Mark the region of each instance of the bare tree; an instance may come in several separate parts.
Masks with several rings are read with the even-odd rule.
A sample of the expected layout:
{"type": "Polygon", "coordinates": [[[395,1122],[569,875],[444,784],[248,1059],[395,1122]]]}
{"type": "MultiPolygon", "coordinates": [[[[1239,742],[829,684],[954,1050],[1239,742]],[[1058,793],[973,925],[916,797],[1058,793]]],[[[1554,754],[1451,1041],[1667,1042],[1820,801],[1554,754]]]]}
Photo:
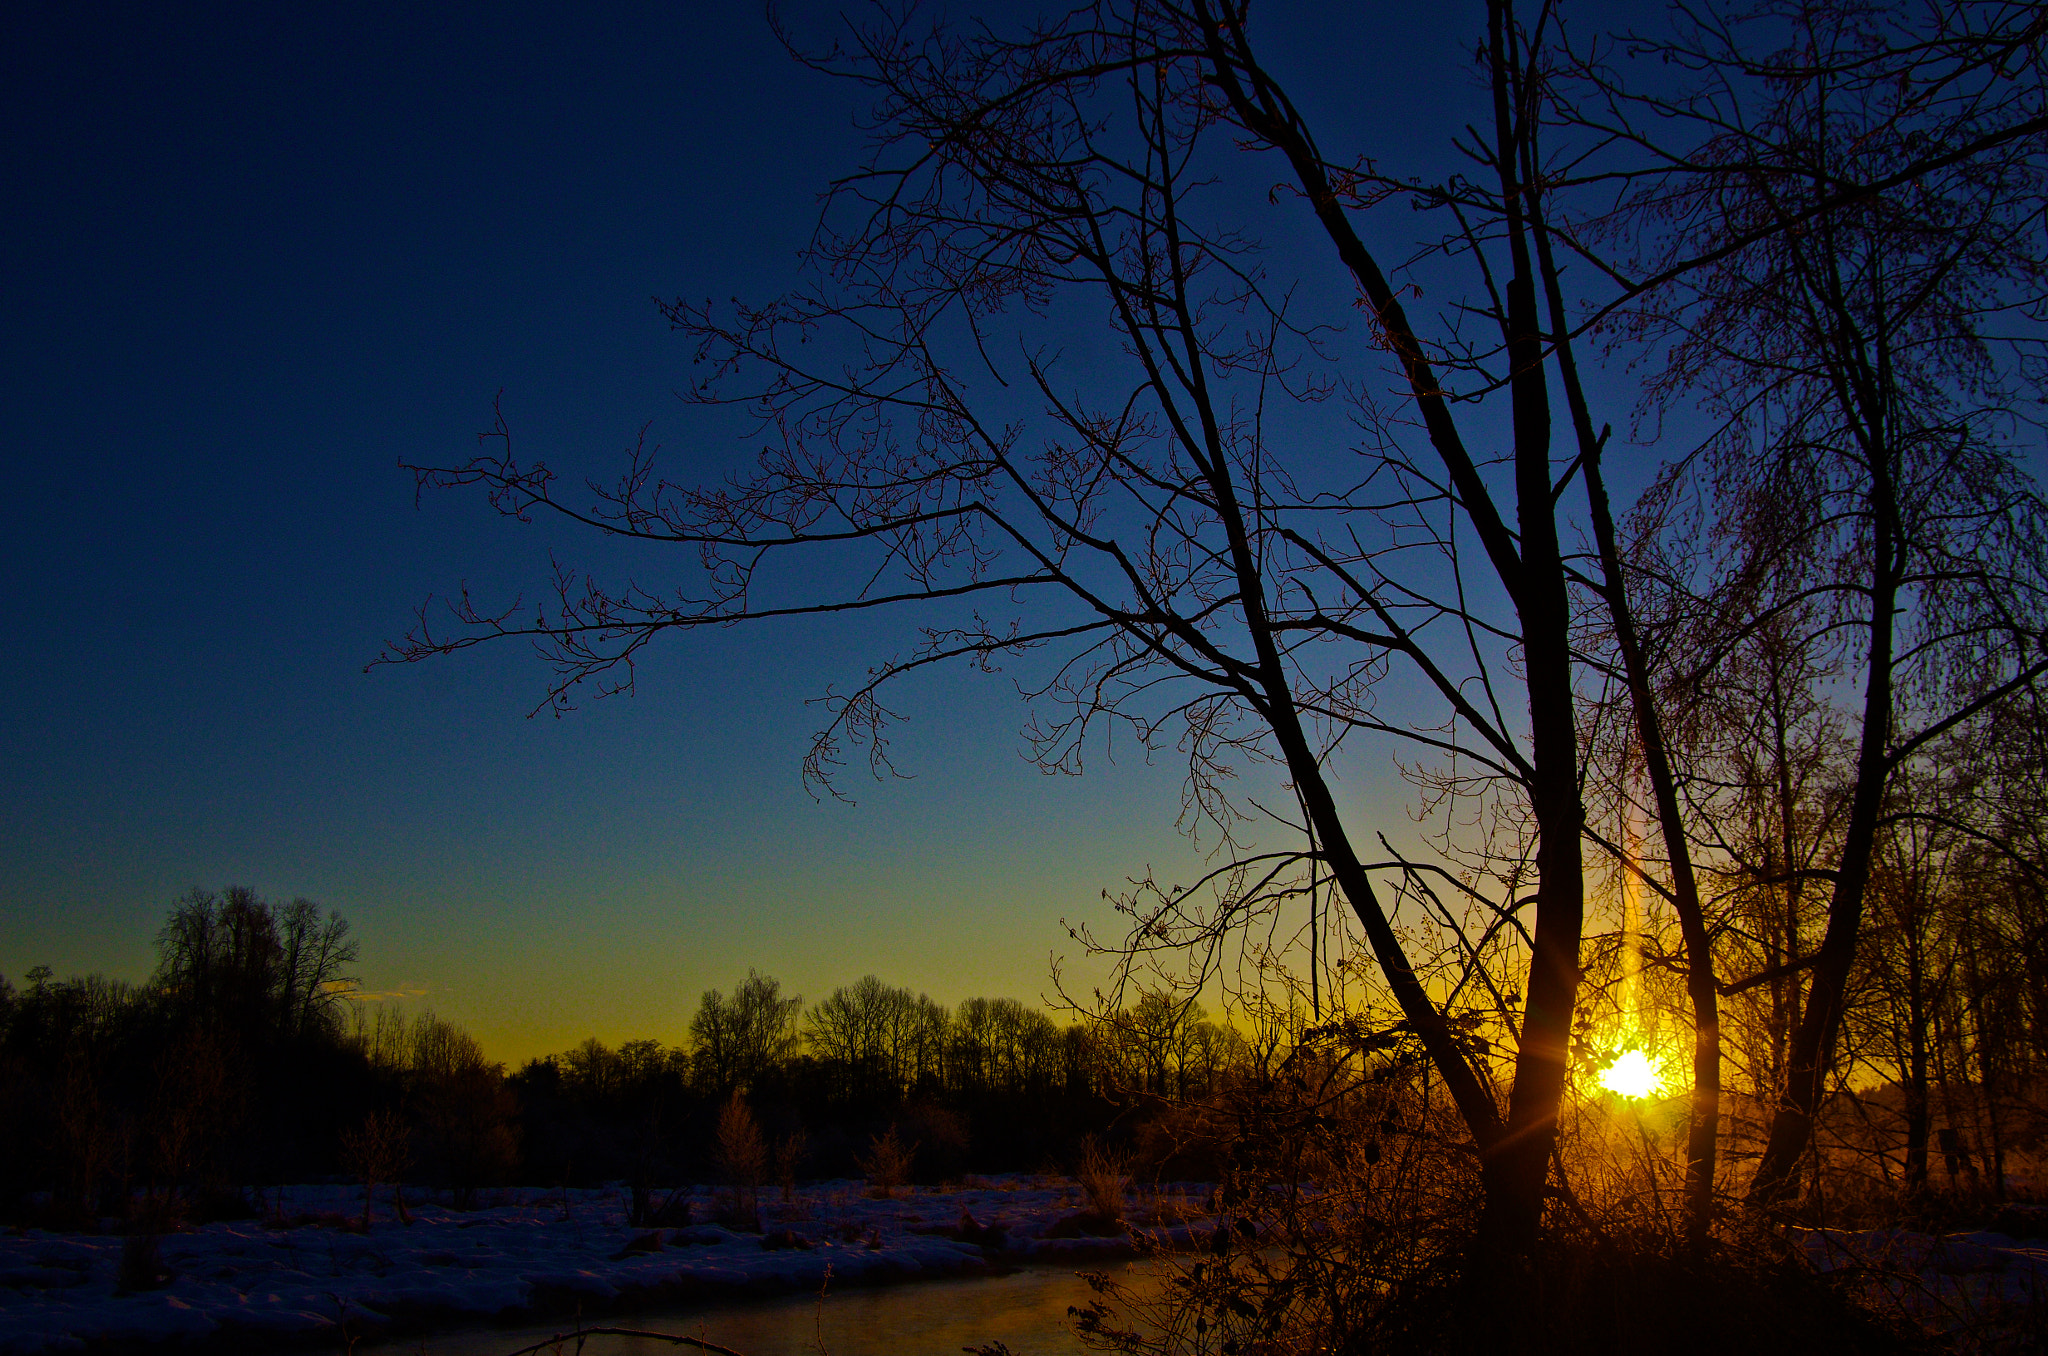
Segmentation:
{"type": "Polygon", "coordinates": [[[731,1193],[725,1214],[734,1228],[759,1231],[758,1194],[770,1171],[769,1150],[750,1108],[741,1092],[736,1087],[725,1101],[718,1115],[715,1152],[718,1167],[731,1193]]]}
{"type": "Polygon", "coordinates": [[[918,999],[907,989],[890,986],[871,974],[834,991],[806,1013],[806,1036],[818,1056],[847,1079],[846,1093],[853,1096],[884,1094],[892,1098],[900,1094],[911,1079],[912,1055],[918,1016],[918,999]]]}
{"type": "Polygon", "coordinates": [[[557,667],[548,700],[565,707],[584,684],[621,688],[640,649],[664,630],[916,603],[933,609],[920,644],[840,694],[807,766],[822,781],[854,746],[886,768],[884,689],[901,674],[951,659],[983,665],[1043,651],[1033,749],[1045,766],[1078,771],[1088,738],[1112,727],[1186,751],[1190,816],[1231,839],[1258,810],[1232,792],[1241,762],[1287,784],[1298,803],[1294,844],[1236,854],[1208,915],[1192,907],[1203,891],[1171,891],[1142,928],[1197,943],[1238,918],[1245,901],[1288,899],[1288,877],[1332,877],[1358,920],[1401,1015],[1428,1049],[1481,1148],[1495,1236],[1510,1249],[1532,1243],[1565,1075],[1583,904],[1567,575],[1553,502],[1547,400],[1525,234],[1494,357],[1518,414],[1506,509],[1448,418],[1449,404],[1379,271],[1346,243],[1378,314],[1363,356],[1392,352],[1444,461],[1432,471],[1376,439],[1356,458],[1275,440],[1268,411],[1329,395],[1322,329],[1295,316],[1205,182],[1236,159],[1217,127],[1227,108],[1263,135],[1275,88],[1205,11],[1143,5],[1076,15],[1017,42],[880,24],[817,63],[874,88],[880,129],[876,157],[840,186],[812,254],[817,285],[764,308],[669,308],[714,374],[701,397],[744,401],[772,439],[756,475],[707,489],[664,480],[641,454],[587,506],[563,497],[548,467],[514,459],[502,424],[493,450],[462,465],[420,469],[423,484],[481,485],[508,514],[554,513],[636,543],[684,547],[698,568],[693,585],[666,594],[561,576],[548,617],[455,602],[453,633],[428,614],[392,657],[415,659],[496,638],[535,637],[557,667]],[[1404,945],[1330,779],[1339,745],[1393,737],[1462,769],[1448,781],[1422,774],[1441,809],[1487,796],[1513,846],[1441,921],[1454,1000],[1511,1021],[1514,1075],[1502,1113],[1491,1054],[1446,1012],[1404,945]],[[1376,685],[1396,663],[1425,685],[1440,709],[1411,723],[1380,714],[1376,685]],[[1078,315],[1108,326],[1125,364],[1063,359],[1055,337],[1078,315]],[[1465,602],[1466,537],[1511,607],[1503,619],[1465,602]],[[1457,941],[1468,907],[1485,914],[1479,943],[1457,941]],[[785,557],[831,559],[835,568],[781,567],[785,557]],[[1508,788],[1470,791],[1463,768],[1508,788]],[[1533,884],[1534,927],[1517,917],[1533,884]]]}
{"type": "Polygon", "coordinates": [[[736,987],[729,1000],[716,989],[705,991],[690,1026],[699,1076],[718,1094],[751,1088],[759,1077],[794,1054],[802,1037],[797,1023],[803,1000],[799,996],[781,997],[779,982],[750,969],[747,979],[736,987]]]}
{"type": "Polygon", "coordinates": [[[203,1019],[220,1021],[240,1039],[290,1037],[336,1021],[338,993],[355,978],[345,972],[360,954],[346,919],[331,909],[323,919],[318,905],[303,898],[275,907],[246,886],[232,886],[219,893],[196,887],[175,903],[157,938],[159,965],[156,982],[180,1008],[203,1019]]]}
{"type": "Polygon", "coordinates": [[[335,1028],[340,994],[359,979],[345,971],[359,959],[359,946],[349,935],[351,926],[338,911],[329,910],[323,919],[318,905],[301,897],[274,911],[277,918],[282,976],[280,997],[284,1029],[289,1034],[305,1034],[320,1026],[335,1028]]]}
{"type": "Polygon", "coordinates": [[[518,1163],[519,1143],[516,1099],[506,1084],[503,1066],[488,1061],[476,1039],[456,1026],[427,1014],[412,1026],[408,1064],[414,1113],[427,1164],[448,1186],[456,1209],[472,1208],[481,1188],[498,1183],[518,1163]]]}
{"type": "Polygon", "coordinates": [[[1733,20],[1707,12],[1655,52],[1699,80],[1673,95],[1624,94],[1612,80],[1593,79],[1606,105],[1574,113],[1655,155],[1628,203],[1637,277],[1613,305],[1628,315],[1630,341],[1660,346],[1668,360],[1652,396],[1701,400],[1718,426],[1697,454],[1674,461],[1642,515],[1645,572],[1688,597],[1690,649],[1666,670],[1673,698],[1712,689],[1766,630],[1801,653],[1809,670],[1854,675],[1860,700],[1840,710],[1856,750],[1831,863],[1825,930],[1814,953],[1786,961],[1809,976],[1753,1198],[1773,1203],[1789,1193],[1830,1068],[1890,787],[1943,736],[2018,698],[2048,671],[2041,656],[2048,598],[2039,497],[2022,470],[2016,443],[2029,365],[2040,353],[2044,265],[2034,221],[2041,190],[2040,15],[1998,3],[1913,11],[1790,0],[1733,20]],[[1695,135],[1680,148],[1641,130],[1661,119],[1695,135]]]}
{"type": "Polygon", "coordinates": [[[377,1184],[390,1184],[393,1188],[394,1209],[402,1222],[409,1225],[411,1221],[403,1200],[401,1178],[410,1163],[409,1131],[401,1117],[394,1111],[387,1109],[372,1112],[359,1127],[343,1130],[340,1135],[342,1165],[363,1184],[364,1198],[360,1229],[366,1233],[373,1224],[373,1196],[377,1184]]]}
{"type": "MultiPolygon", "coordinates": [[[[1342,899],[1377,966],[1375,984],[1423,1049],[1471,1135],[1485,1191],[1482,1250],[1498,1256],[1534,1247],[1570,1066],[1586,911],[1584,844],[1623,856],[1587,811],[1588,676],[1620,684],[1665,850],[1663,889],[1679,914],[1696,1039],[1688,1164],[1696,1241],[1706,1228],[1719,1120],[1719,988],[1669,721],[1675,624],[1638,625],[1636,596],[1717,600],[1719,624],[1745,637],[1795,595],[1881,598],[1864,627],[1874,647],[1900,588],[1926,582],[1947,642],[1902,650],[1900,663],[1947,663],[1973,645],[2005,662],[2031,622],[1939,609],[1987,592],[2014,536],[1983,515],[1958,526],[1929,498],[1917,523],[1942,522],[1940,554],[1975,574],[1900,572],[1878,526],[1939,478],[1860,497],[1885,455],[1833,438],[1836,478],[1774,484],[1883,578],[1795,582],[1782,566],[1848,557],[1741,535],[1741,514],[1713,518],[1750,551],[1745,595],[1672,577],[1616,523],[1576,347],[1603,318],[1686,327],[1680,284],[1703,295],[1760,259],[1809,258],[1810,227],[1979,160],[1907,147],[1854,178],[1795,175],[1806,197],[1760,214],[1735,200],[1753,155],[1673,161],[1617,120],[1633,108],[1620,93],[1598,116],[1557,102],[1555,18],[1491,0],[1478,56],[1488,111],[1460,146],[1468,171],[1416,182],[1331,156],[1251,42],[1245,5],[1228,0],[1125,0],[1086,7],[1013,38],[881,16],[805,61],[872,92],[874,150],[831,194],[800,289],[767,306],[668,305],[707,373],[694,396],[753,412],[768,444],[753,471],[710,486],[665,478],[643,445],[614,480],[569,489],[545,462],[516,456],[503,416],[472,460],[416,469],[422,486],[478,486],[510,517],[552,516],[668,557],[681,583],[612,585],[559,568],[540,611],[455,597],[386,656],[412,661],[506,638],[533,640],[554,669],[543,708],[631,687],[633,663],[664,632],[796,616],[916,611],[915,638],[830,702],[805,772],[824,791],[852,754],[887,772],[891,684],[934,663],[1021,670],[1033,758],[1066,772],[1113,731],[1186,758],[1186,827],[1215,836],[1222,860],[1195,882],[1142,882],[1125,898],[1131,959],[1191,953],[1193,987],[1213,976],[1224,939],[1261,917],[1342,899]],[[1245,220],[1273,164],[1277,152],[1364,321],[1310,304],[1328,277],[1276,280],[1245,220]],[[1437,210],[1447,226],[1426,254],[1457,281],[1440,325],[1410,317],[1416,291],[1367,235],[1371,206],[1397,196],[1437,210]],[[1572,192],[1635,193],[1704,205],[1633,273],[1606,256],[1572,192]],[[1392,749],[1417,787],[1420,843],[1347,813],[1334,779],[1353,757],[1392,749]],[[1346,448],[1321,412],[1341,398],[1361,431],[1346,448]],[[1572,437],[1554,448],[1553,391],[1563,392],[1572,437]],[[1635,163],[1584,169],[1588,143],[1635,163]],[[1614,648],[1585,652],[1590,617],[1614,648]]],[[[1845,411],[1829,435],[1853,432],[1859,340],[1840,347],[1852,303],[1814,324],[1725,318],[1725,334],[1795,334],[1814,407],[1845,411]]],[[[2025,666],[1957,698],[1882,756],[1903,756],[2031,681],[2025,666]]],[[[1963,476],[2008,464],[1980,437],[1942,443],[1926,419],[1908,443],[1963,476]]],[[[1788,1061],[1799,1084],[1831,1035],[1827,984],[1816,983],[1788,1061]]],[[[1717,369],[1676,342],[1671,392],[1717,369]]],[[[1989,158],[2018,144],[2004,122],[1971,143],[1989,158]]],[[[1725,646],[1688,667],[1696,688],[1719,670],[1725,646]]],[[[1831,923],[1823,974],[1855,943],[1831,923]]],[[[1789,296],[1810,278],[1794,270],[1771,283],[1789,296]]],[[[1885,366],[1879,404],[1905,390],[1885,366]]]]}

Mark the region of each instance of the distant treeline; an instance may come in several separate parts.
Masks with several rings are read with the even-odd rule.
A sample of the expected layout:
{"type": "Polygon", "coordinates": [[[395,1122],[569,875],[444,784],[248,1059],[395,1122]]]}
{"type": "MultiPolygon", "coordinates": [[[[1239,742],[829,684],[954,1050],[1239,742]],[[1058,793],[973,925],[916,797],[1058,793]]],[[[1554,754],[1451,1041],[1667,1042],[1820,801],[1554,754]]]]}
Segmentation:
{"type": "Polygon", "coordinates": [[[910,1150],[910,1173],[923,1178],[1067,1164],[1087,1136],[1120,1136],[1161,1101],[1202,1095],[1252,1052],[1234,1031],[1204,1020],[1200,1007],[1150,994],[1104,1019],[1064,1025],[1012,998],[970,998],[951,1008],[869,975],[810,1005],[754,971],[730,992],[704,992],[682,1045],[635,1039],[614,1049],[594,1039],[509,1072],[455,1024],[359,998],[350,923],[302,898],[279,905],[237,888],[193,891],[176,901],[157,936],[158,969],[146,984],[30,970],[19,989],[0,976],[0,1217],[80,1226],[108,1216],[207,1217],[258,1210],[264,1186],[334,1177],[397,1179],[466,1205],[488,1186],[628,1181],[640,1189],[720,1176],[719,1120],[737,1098],[758,1124],[784,1175],[854,1175],[880,1139],[910,1150]]]}

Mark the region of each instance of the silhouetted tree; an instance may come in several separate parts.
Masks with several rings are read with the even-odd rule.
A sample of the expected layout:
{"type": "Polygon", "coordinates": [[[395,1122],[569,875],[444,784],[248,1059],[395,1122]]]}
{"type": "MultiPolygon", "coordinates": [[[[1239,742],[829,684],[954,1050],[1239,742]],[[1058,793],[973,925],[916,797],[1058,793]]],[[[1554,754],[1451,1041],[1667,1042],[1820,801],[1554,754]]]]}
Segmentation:
{"type": "Polygon", "coordinates": [[[275,911],[280,950],[281,982],[280,1000],[286,1034],[297,1036],[339,1029],[342,995],[358,979],[347,971],[359,958],[359,945],[350,937],[351,927],[338,911],[330,910],[323,917],[317,904],[301,897],[275,911]]]}
{"type": "MultiPolygon", "coordinates": [[[[1189,807],[1227,836],[1250,810],[1231,789],[1241,761],[1270,770],[1298,799],[1300,845],[1248,860],[1252,878],[1332,877],[1358,919],[1395,1003],[1427,1047],[1482,1152],[1493,1238],[1514,1249],[1533,1241],[1566,1066],[1583,904],[1570,612],[1532,267],[1519,217],[1499,342],[1457,369],[1480,392],[1507,388],[1515,411],[1512,474],[1494,479],[1468,447],[1433,361],[1347,217],[1292,106],[1251,52],[1237,9],[1140,3],[1072,15],[1016,42],[879,20],[830,69],[871,86],[880,106],[876,155],[836,193],[812,255],[817,286],[765,307],[667,309],[717,375],[702,396],[750,405],[771,439],[755,475],[709,489],[663,481],[640,455],[592,510],[559,497],[552,471],[500,447],[464,464],[421,469],[423,484],[481,484],[507,513],[554,511],[633,541],[679,546],[702,573],[672,596],[562,577],[553,617],[456,605],[454,635],[427,618],[393,657],[420,658],[495,637],[538,636],[557,664],[547,701],[566,707],[583,685],[626,686],[638,652],[662,631],[806,613],[934,605],[924,641],[840,694],[806,764],[821,785],[852,746],[886,767],[884,691],[896,677],[948,659],[991,664],[1050,647],[1035,749],[1046,767],[1077,770],[1088,738],[1113,726],[1187,750],[1189,807]],[[1405,737],[1498,779],[1534,831],[1489,871],[1473,905],[1508,917],[1533,892],[1533,926],[1504,926],[1462,964],[1517,969],[1516,994],[1514,1077],[1503,1112],[1488,1059],[1439,1005],[1370,874],[1366,830],[1341,811],[1328,760],[1346,735],[1405,737]],[[1365,362],[1390,364],[1430,437],[1432,468],[1377,440],[1360,461],[1328,463],[1274,435],[1265,412],[1328,393],[1318,342],[1207,186],[1244,135],[1285,148],[1375,317],[1365,362]],[[1089,315],[1128,361],[1066,364],[1036,319],[1089,315]],[[1413,724],[1383,718],[1374,681],[1398,663],[1442,705],[1413,724]],[[1490,579],[1491,613],[1449,581],[1473,566],[1490,579]],[[1487,684],[1516,687],[1512,720],[1487,684]],[[786,557],[834,560],[774,576],[786,557]],[[1016,327],[1016,344],[987,342],[994,327],[1016,327]]],[[[1229,871],[1146,912],[1140,934],[1207,947],[1247,914],[1229,871]],[[1216,886],[1214,915],[1188,914],[1216,886]]],[[[1516,118],[1500,124],[1501,198],[1519,201],[1516,118]]],[[[1488,66],[1504,91],[1515,64],[1497,15],[1488,66]]],[[[1305,898],[1306,890],[1275,888],[1253,910],[1305,898]]]]}
{"type": "MultiPolygon", "coordinates": [[[[2017,9],[1961,6],[1894,42],[1866,10],[1767,5],[1755,30],[1709,18],[1655,49],[1709,89],[1635,91],[1561,39],[1553,12],[1489,0],[1477,60],[1487,114],[1466,129],[1463,165],[1411,179],[1330,153],[1251,40],[1246,6],[1233,0],[1127,0],[1083,7],[1013,38],[883,14],[810,63],[873,91],[875,149],[830,197],[801,289],[769,306],[667,306],[711,373],[695,394],[758,414],[768,444],[753,472],[709,487],[665,480],[642,449],[586,502],[514,447],[503,415],[474,459],[417,469],[422,485],[477,485],[507,515],[554,514],[638,546],[679,549],[676,587],[612,586],[562,570],[541,613],[454,600],[451,631],[429,612],[389,657],[408,661],[509,637],[538,639],[555,666],[544,705],[626,688],[642,648],[667,630],[916,605],[920,637],[830,701],[805,771],[821,787],[854,749],[886,771],[889,684],[931,663],[1026,664],[1034,757],[1069,772],[1109,728],[1186,754],[1188,825],[1213,830],[1228,850],[1193,883],[1140,882],[1126,897],[1125,979],[1180,953],[1197,988],[1249,923],[1344,902],[1376,964],[1374,995],[1421,1047],[1478,1153],[1483,1256],[1536,1246],[1580,999],[1587,842],[1670,899],[1695,1040],[1687,1172],[1693,1242],[1709,1224],[1720,1117],[1720,983],[1698,849],[1723,837],[1684,783],[1705,765],[1672,736],[1762,626],[1812,603],[1823,629],[1789,639],[1861,665],[1858,749],[1819,953],[1782,962],[1808,974],[1759,1195],[1774,1197],[1827,1071],[1886,776],[1941,736],[2016,697],[2039,676],[2034,504],[1968,374],[1979,318],[2039,296],[2031,260],[2034,140],[2039,27],[2017,9]],[[1679,458],[1637,516],[1614,513],[1578,349],[1595,329],[1637,357],[1651,344],[1671,359],[1648,399],[1721,401],[1723,429],[1705,455],[1679,458]],[[1332,779],[1343,746],[1392,739],[1406,761],[1427,841],[1397,845],[1345,808],[1332,779]],[[1324,273],[1277,283],[1244,222],[1273,165],[1334,255],[1324,273]],[[1396,199],[1437,213],[1426,262],[1453,279],[1442,323],[1417,320],[1370,209],[1396,199]],[[1651,863],[1592,813],[1590,757],[1618,756],[1599,797],[1648,800],[1665,858],[1651,863]],[[1336,390],[1352,399],[1363,447],[1334,456],[1311,411],[1336,390]],[[1334,274],[1365,317],[1353,336],[1309,305],[1334,274]],[[1292,821],[1237,781],[1247,769],[1284,785],[1292,821]],[[1242,841],[1254,813],[1279,823],[1277,850],[1242,841]],[[1600,736],[1614,710],[1619,690],[1633,736],[1600,736]],[[1398,716],[1380,697],[1393,673],[1409,681],[1398,716]],[[1894,708],[1904,692],[1930,698],[1909,726],[1894,708]]],[[[954,1077],[988,1081],[988,1011],[955,1014],[954,1077]]]]}
{"type": "Polygon", "coordinates": [[[844,1092],[849,1098],[899,1097],[915,1079],[917,1041],[921,1016],[918,998],[907,989],[887,985],[871,974],[850,985],[837,989],[807,1010],[804,1035],[820,1059],[845,1079],[844,1092]]]}
{"type": "Polygon", "coordinates": [[[475,1039],[454,1025],[429,1016],[415,1025],[409,1067],[415,1120],[423,1144],[425,1164],[450,1190],[457,1209],[473,1206],[479,1188],[503,1182],[517,1163],[519,1143],[516,1097],[506,1085],[503,1067],[487,1060],[475,1039]]]}
{"type": "Polygon", "coordinates": [[[1598,78],[1596,103],[1574,109],[1606,133],[1654,149],[1622,218],[1636,278],[1614,305],[1628,314],[1628,342],[1660,347],[1667,363],[1651,389],[1658,398],[1700,400],[1717,424],[1698,453],[1673,461],[1640,516],[1643,576],[1681,606],[1666,618],[1689,644],[1671,660],[1667,692],[1712,691],[1765,632],[1800,651],[1792,665],[1852,677],[1859,700],[1837,713],[1855,750],[1828,863],[1825,927],[1812,954],[1787,959],[1806,979],[1753,1197],[1768,1204],[1788,1197],[1828,1080],[1892,788],[1950,732],[1989,719],[2048,674],[2040,651],[2048,604],[2041,502],[2015,455],[2018,408],[2043,336],[2032,323],[2015,323],[2048,284],[2035,218],[2043,183],[2038,147],[2048,121],[2018,72],[2043,69],[2039,17],[2009,5],[1969,5],[1923,10],[1787,0],[1732,19],[1682,19],[1677,36],[1647,49],[1701,78],[1678,91],[1630,91],[1598,78]]]}
{"type": "Polygon", "coordinates": [[[690,1026],[698,1077],[719,1095],[749,1088],[765,1073],[788,1059],[796,1050],[801,1038],[798,1021],[802,998],[781,998],[779,981],[761,975],[750,969],[746,980],[736,987],[729,1000],[716,989],[705,991],[690,1026]]]}
{"type": "Polygon", "coordinates": [[[159,963],[155,982],[182,1012],[248,1039],[272,1040],[339,1028],[339,994],[355,979],[346,971],[359,957],[346,920],[335,910],[322,917],[318,906],[302,898],[275,908],[246,887],[234,886],[218,893],[195,887],[176,903],[157,937],[159,963]]]}

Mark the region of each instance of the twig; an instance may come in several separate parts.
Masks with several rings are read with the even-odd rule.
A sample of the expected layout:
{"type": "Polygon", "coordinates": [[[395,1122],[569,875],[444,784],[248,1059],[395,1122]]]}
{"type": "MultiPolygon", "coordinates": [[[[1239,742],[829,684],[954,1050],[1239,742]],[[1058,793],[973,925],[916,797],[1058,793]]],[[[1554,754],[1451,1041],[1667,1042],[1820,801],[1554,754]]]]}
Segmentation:
{"type": "Polygon", "coordinates": [[[821,1282],[814,1309],[814,1344],[820,1356],[830,1356],[822,1335],[822,1314],[823,1306],[832,1276],[832,1265],[827,1262],[821,1282]]]}

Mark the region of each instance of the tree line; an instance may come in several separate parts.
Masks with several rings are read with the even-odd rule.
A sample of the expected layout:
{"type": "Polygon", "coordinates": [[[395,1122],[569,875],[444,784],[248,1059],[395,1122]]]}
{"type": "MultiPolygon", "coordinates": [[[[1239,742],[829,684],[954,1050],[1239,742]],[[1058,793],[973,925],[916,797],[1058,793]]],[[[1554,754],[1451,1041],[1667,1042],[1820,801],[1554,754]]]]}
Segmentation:
{"type": "MultiPolygon", "coordinates": [[[[2012,1178],[2031,1179],[2048,1138],[2048,811],[2039,716],[2027,716],[1979,728],[1971,740],[1946,741],[1901,771],[1873,834],[1862,929],[1838,1001],[1842,1010],[1825,1089],[1813,1118],[1815,1164],[1806,1188],[1816,1199],[1916,1202],[1941,1190],[2004,1201],[2012,1178]]],[[[1762,706],[1765,738],[1747,744],[1723,788],[1732,801],[1704,878],[1723,926],[1720,995],[1722,1046],[1732,1095],[1727,1132],[1737,1153],[1767,1150],[1772,1112],[1798,1053],[1797,1035],[1815,1000],[1809,976],[1829,926],[1830,886],[1853,777],[1846,751],[1820,712],[1809,711],[1803,727],[1762,706]]],[[[1685,1030],[1685,1005],[1670,985],[1669,923],[1644,949],[1666,978],[1644,1005],[1661,1001],[1670,1029],[1685,1030]]]]}
{"type": "Polygon", "coordinates": [[[874,1140],[895,1133],[909,1171],[926,1176],[1066,1164],[1085,1135],[1128,1136],[1133,1116],[1164,1099],[1203,1096],[1249,1056],[1244,1041],[1191,1004],[1147,993],[1111,1020],[1059,1025],[1045,1012],[1010,998],[968,998],[950,1007],[868,975],[809,1005],[760,973],[702,995],[681,1041],[585,1042],[510,1071],[453,1022],[362,997],[355,973],[360,946],[347,919],[304,899],[272,904],[245,887],[192,891],[173,904],[156,938],[158,969],[143,983],[30,969],[20,987],[0,978],[0,1217],[87,1228],[110,1216],[142,1224],[261,1211],[265,1187],[338,1178],[429,1188],[462,1207],[493,1186],[631,1181],[645,1188],[719,1179],[718,1116],[737,1097],[780,1144],[804,1146],[785,1166],[806,1176],[856,1175],[874,1140]]]}
{"type": "Polygon", "coordinates": [[[718,1179],[718,1119],[737,1096],[771,1143],[802,1146],[790,1167],[809,1176],[859,1176],[874,1142],[894,1133],[916,1175],[935,1179],[968,1170],[1032,1170],[1070,1165],[1084,1136],[1126,1141],[1166,1103],[1206,1097],[1250,1064],[1253,1048],[1229,1027],[1207,1020],[1200,1004],[1149,992],[1105,1017],[1059,1025],[1047,1013],[1011,998],[970,997],[950,1007],[869,974],[808,1006],[773,979],[752,972],[729,993],[715,989],[703,993],[683,1043],[631,1040],[612,1049],[593,1037],[565,1052],[529,1061],[508,1079],[526,1109],[528,1175],[557,1181],[590,1176],[645,1182],[718,1179]]]}

